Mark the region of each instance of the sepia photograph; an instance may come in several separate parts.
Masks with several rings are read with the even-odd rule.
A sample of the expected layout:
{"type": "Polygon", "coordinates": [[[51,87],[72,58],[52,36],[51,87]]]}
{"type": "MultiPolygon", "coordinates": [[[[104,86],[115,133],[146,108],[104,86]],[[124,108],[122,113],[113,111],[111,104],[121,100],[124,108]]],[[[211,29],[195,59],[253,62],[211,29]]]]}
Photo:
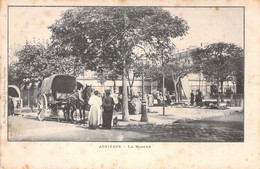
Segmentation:
{"type": "Polygon", "coordinates": [[[244,126],[245,42],[245,8],[241,6],[223,6],[219,7],[211,6],[127,6],[28,6],[10,5],[8,9],[7,36],[8,40],[7,49],[8,95],[7,140],[13,142],[161,142],[244,142],[244,126]]]}

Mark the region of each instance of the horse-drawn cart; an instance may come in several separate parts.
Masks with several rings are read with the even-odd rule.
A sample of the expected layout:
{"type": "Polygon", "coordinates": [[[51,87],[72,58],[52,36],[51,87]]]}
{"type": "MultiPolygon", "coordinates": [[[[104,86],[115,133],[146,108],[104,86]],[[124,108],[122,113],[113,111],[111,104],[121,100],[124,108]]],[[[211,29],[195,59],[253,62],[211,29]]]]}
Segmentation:
{"type": "Polygon", "coordinates": [[[71,76],[67,75],[58,75],[56,74],[44,79],[39,90],[37,100],[38,114],[38,118],[41,122],[46,117],[58,117],[59,119],[59,112],[63,112],[64,116],[66,115],[65,111],[70,111],[65,109],[68,107],[69,101],[69,97],[73,95],[77,92],[77,84],[76,77],[71,76]]]}

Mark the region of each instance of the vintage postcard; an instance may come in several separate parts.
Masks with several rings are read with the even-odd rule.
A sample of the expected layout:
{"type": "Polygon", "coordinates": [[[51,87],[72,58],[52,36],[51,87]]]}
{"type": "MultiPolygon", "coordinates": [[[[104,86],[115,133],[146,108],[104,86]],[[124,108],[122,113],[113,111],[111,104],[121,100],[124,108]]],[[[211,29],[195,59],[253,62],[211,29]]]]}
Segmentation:
{"type": "Polygon", "coordinates": [[[18,2],[5,0],[1,4],[1,149],[0,168],[146,168],[260,168],[260,134],[259,87],[260,81],[259,49],[260,3],[256,1],[221,1],[217,2],[203,1],[143,1],[112,1],[107,3],[87,1],[22,1],[18,2]]]}

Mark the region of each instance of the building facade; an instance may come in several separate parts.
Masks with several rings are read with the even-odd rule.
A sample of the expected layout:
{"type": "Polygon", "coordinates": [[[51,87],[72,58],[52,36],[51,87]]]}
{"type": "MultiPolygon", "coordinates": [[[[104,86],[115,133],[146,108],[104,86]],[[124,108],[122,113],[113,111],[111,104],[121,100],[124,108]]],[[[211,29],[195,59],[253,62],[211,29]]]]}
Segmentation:
{"type": "MultiPolygon", "coordinates": [[[[110,92],[117,93],[121,93],[122,95],[122,78],[120,77],[116,80],[115,81],[111,80],[107,80],[103,83],[102,84],[95,75],[95,73],[91,71],[86,71],[83,76],[80,76],[76,79],[85,86],[87,85],[90,86],[95,90],[97,90],[103,93],[104,91],[108,89],[112,91],[110,92]]],[[[157,91],[157,82],[155,82],[151,79],[149,78],[145,78],[144,81],[144,87],[145,93],[152,93],[155,91],[157,91]]],[[[142,79],[140,78],[135,78],[134,81],[132,88],[134,94],[141,93],[142,91],[142,79]]],[[[128,82],[127,84],[128,92],[130,92],[130,86],[128,82]]],[[[132,79],[129,80],[132,81],[132,79]]]]}
{"type": "MultiPolygon", "coordinates": [[[[211,99],[216,97],[217,93],[217,87],[215,83],[209,82],[204,78],[202,73],[196,72],[191,72],[181,79],[182,85],[182,95],[187,97],[188,99],[192,90],[195,92],[199,89],[201,91],[205,99],[211,99]]],[[[176,49],[174,53],[174,55],[178,63],[176,63],[185,66],[191,66],[193,65],[192,52],[200,47],[191,46],[193,47],[187,48],[189,49],[180,50],[176,49]]],[[[230,97],[231,93],[236,93],[236,85],[234,81],[225,81],[223,84],[223,92],[226,97],[230,97]]],[[[203,47],[208,44],[202,44],[200,48],[204,48],[203,47]]]]}

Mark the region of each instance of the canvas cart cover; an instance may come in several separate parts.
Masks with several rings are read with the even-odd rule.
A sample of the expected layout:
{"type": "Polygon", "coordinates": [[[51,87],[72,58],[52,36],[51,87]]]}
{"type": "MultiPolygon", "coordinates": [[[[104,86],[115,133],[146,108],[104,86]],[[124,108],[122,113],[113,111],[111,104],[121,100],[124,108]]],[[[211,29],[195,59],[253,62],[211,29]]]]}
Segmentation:
{"type": "Polygon", "coordinates": [[[66,75],[53,75],[49,77],[44,79],[41,86],[41,92],[47,94],[59,92],[60,93],[72,93],[76,88],[76,78],[72,76],[66,75]]]}
{"type": "Polygon", "coordinates": [[[81,83],[82,82],[77,81],[77,90],[79,90],[85,86],[81,83]]]}
{"type": "Polygon", "coordinates": [[[8,88],[8,95],[12,97],[15,97],[20,98],[20,91],[18,87],[13,85],[9,85],[8,88]]]}

